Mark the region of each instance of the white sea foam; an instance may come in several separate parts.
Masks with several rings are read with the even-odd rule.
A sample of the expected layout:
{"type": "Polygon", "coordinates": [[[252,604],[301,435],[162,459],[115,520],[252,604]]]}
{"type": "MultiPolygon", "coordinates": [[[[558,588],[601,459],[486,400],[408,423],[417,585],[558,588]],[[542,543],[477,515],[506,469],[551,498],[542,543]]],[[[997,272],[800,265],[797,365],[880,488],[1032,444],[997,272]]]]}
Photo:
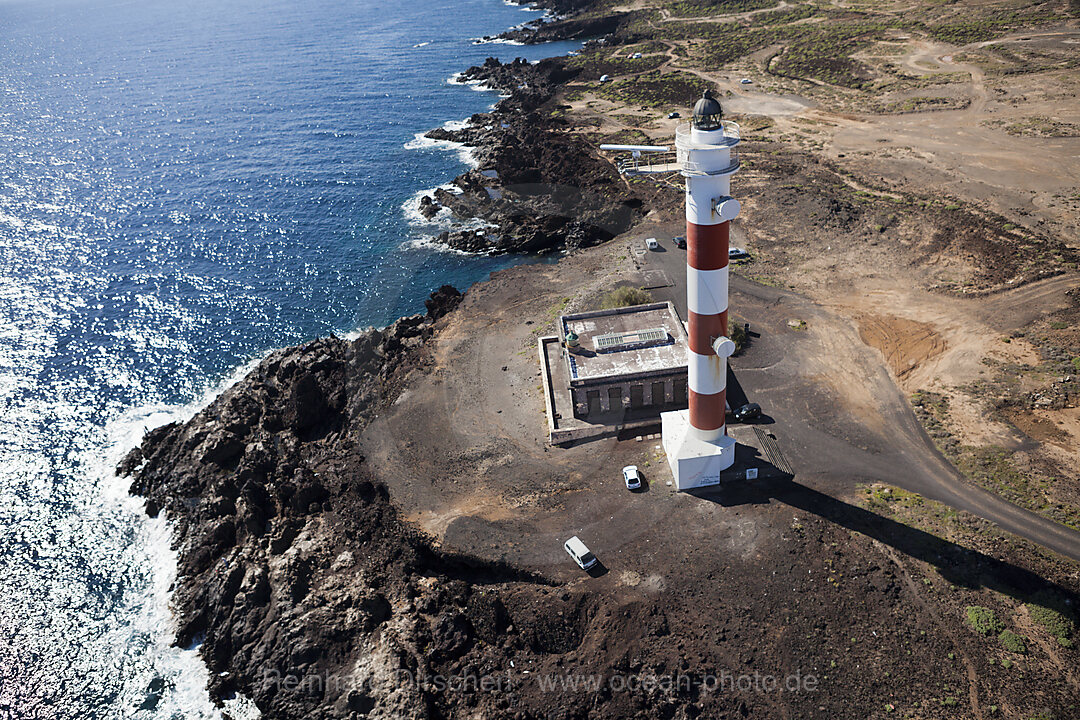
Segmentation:
{"type": "Polygon", "coordinates": [[[477,79],[463,80],[464,72],[457,72],[447,78],[446,83],[453,85],[462,85],[467,86],[471,89],[478,92],[497,92],[497,88],[490,85],[484,80],[477,79]]]}
{"type": "MultiPolygon", "coordinates": [[[[101,514],[128,514],[135,529],[135,540],[128,551],[138,554],[149,567],[150,585],[144,607],[130,618],[131,623],[115,628],[114,641],[121,656],[131,637],[152,638],[152,647],[146,654],[149,663],[136,671],[124,686],[118,708],[129,708],[131,712],[121,717],[146,717],[137,711],[147,698],[148,688],[156,683],[161,687],[152,715],[159,718],[182,717],[203,720],[218,720],[224,716],[211,702],[206,691],[209,672],[195,648],[180,649],[172,645],[176,627],[170,604],[172,587],[176,579],[177,556],[172,547],[172,526],[163,513],[156,518],[146,517],[142,500],[128,494],[127,480],[117,476],[113,470],[126,452],[139,444],[147,431],[164,424],[187,421],[217,396],[243,378],[259,361],[255,360],[239,367],[222,382],[204,392],[196,401],[183,405],[152,404],[131,409],[105,425],[105,449],[88,450],[85,465],[100,489],[94,509],[101,514]]],[[[261,716],[252,701],[238,696],[226,704],[230,717],[240,720],[253,720],[261,716]]]]}
{"type": "MultiPolygon", "coordinates": [[[[402,204],[403,214],[410,225],[419,232],[401,244],[401,249],[412,249],[437,250],[455,254],[473,256],[485,253],[471,253],[446,246],[435,239],[438,232],[461,230],[486,230],[495,229],[499,227],[481,218],[472,218],[462,221],[456,218],[449,208],[441,207],[432,218],[425,217],[419,212],[420,198],[434,193],[434,189],[418,191],[402,204]]],[[[463,190],[452,184],[444,184],[435,189],[443,189],[454,194],[461,194],[463,190]]]]}
{"type": "MultiPolygon", "coordinates": [[[[460,161],[464,164],[474,169],[479,167],[479,162],[474,155],[474,149],[459,142],[429,138],[423,131],[415,134],[413,139],[404,144],[403,148],[413,150],[440,149],[452,150],[456,152],[460,161]]],[[[464,129],[468,124],[468,120],[453,120],[445,122],[442,127],[447,130],[452,131],[464,129]]]]}
{"type": "Polygon", "coordinates": [[[476,38],[472,41],[474,45],[493,44],[498,44],[514,46],[524,46],[526,43],[516,40],[499,37],[491,37],[489,38],[476,38]]]}
{"type": "Polygon", "coordinates": [[[453,215],[451,209],[444,207],[440,207],[436,214],[430,219],[424,216],[419,209],[421,200],[425,196],[431,195],[439,188],[455,194],[461,194],[461,189],[452,184],[445,184],[433,189],[422,190],[414,194],[402,204],[403,215],[410,225],[416,227],[429,227],[436,226],[448,230],[452,224],[453,215]]]}
{"type": "MultiPolygon", "coordinates": [[[[476,257],[488,255],[488,253],[478,253],[470,252],[451,247],[437,241],[436,237],[427,235],[410,238],[400,245],[401,250],[431,250],[464,256],[476,257]]],[[[480,219],[474,219],[455,226],[455,230],[476,230],[498,228],[480,219]]]]}

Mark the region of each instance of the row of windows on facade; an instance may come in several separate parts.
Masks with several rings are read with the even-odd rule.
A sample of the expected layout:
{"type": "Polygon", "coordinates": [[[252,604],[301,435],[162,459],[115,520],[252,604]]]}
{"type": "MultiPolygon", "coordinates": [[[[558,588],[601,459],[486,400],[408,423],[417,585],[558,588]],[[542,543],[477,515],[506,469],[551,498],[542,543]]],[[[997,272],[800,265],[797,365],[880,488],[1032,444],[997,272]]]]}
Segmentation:
{"type": "Polygon", "coordinates": [[[653,406],[659,407],[669,405],[685,406],[687,402],[687,378],[681,377],[666,381],[657,381],[647,385],[638,383],[610,386],[605,389],[592,389],[577,392],[579,409],[587,414],[605,412],[622,407],[639,408],[653,406]],[[628,393],[624,393],[624,387],[628,387],[628,393]]]}

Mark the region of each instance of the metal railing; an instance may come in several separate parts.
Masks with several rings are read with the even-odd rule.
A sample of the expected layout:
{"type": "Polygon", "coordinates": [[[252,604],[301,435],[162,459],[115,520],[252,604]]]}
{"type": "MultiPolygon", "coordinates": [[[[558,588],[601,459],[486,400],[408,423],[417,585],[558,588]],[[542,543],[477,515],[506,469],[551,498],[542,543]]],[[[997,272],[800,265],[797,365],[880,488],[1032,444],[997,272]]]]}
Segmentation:
{"type": "Polygon", "coordinates": [[[733,121],[721,121],[721,125],[725,142],[721,143],[702,144],[693,142],[691,123],[680,124],[676,129],[676,148],[705,148],[729,146],[737,145],[741,140],[741,127],[733,121]]]}
{"type": "Polygon", "coordinates": [[[677,169],[669,167],[677,163],[677,153],[673,151],[666,152],[642,153],[639,157],[632,156],[616,160],[616,166],[619,172],[625,174],[634,174],[669,171],[675,172],[677,169]]]}
{"type": "Polygon", "coordinates": [[[738,145],[741,140],[741,129],[737,123],[730,121],[721,121],[722,138],[721,142],[705,144],[693,142],[691,125],[687,123],[679,125],[676,130],[675,143],[677,149],[673,152],[657,146],[602,145],[600,149],[631,152],[630,156],[617,159],[615,165],[621,174],[646,174],[679,173],[684,176],[721,175],[734,173],[740,166],[738,145]],[[718,169],[713,162],[696,162],[691,159],[691,150],[707,151],[726,148],[729,158],[728,165],[718,169]]]}
{"type": "Polygon", "coordinates": [[[738,145],[741,140],[741,129],[737,123],[730,121],[722,121],[723,141],[718,143],[698,143],[693,141],[691,125],[687,122],[676,128],[676,149],[677,161],[684,176],[715,175],[724,175],[733,173],[740,168],[738,145]],[[706,151],[727,147],[729,156],[729,163],[721,168],[712,167],[712,163],[699,163],[691,160],[691,151],[696,150],[706,151]]]}

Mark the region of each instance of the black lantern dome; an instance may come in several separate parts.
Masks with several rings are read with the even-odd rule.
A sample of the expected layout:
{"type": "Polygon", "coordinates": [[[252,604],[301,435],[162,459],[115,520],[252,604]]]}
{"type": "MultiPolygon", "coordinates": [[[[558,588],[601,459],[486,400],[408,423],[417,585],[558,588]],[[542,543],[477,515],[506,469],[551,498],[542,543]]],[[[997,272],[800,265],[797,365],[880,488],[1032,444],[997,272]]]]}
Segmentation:
{"type": "Polygon", "coordinates": [[[721,129],[723,112],[721,104],[713,95],[712,90],[706,90],[702,98],[698,100],[693,109],[693,115],[692,124],[695,129],[706,131],[721,129]]]}

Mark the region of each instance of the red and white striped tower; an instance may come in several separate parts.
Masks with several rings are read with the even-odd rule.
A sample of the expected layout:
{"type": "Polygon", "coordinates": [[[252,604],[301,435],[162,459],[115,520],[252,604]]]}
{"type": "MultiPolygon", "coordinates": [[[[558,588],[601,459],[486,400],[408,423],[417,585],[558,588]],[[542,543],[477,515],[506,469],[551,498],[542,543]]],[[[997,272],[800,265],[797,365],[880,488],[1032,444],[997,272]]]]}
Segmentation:
{"type": "Polygon", "coordinates": [[[678,490],[720,483],[720,473],[734,463],[735,443],[725,432],[727,358],[735,351],[735,345],[727,336],[729,228],[740,209],[739,202],[730,196],[730,178],[739,168],[737,145],[740,139],[738,125],[722,120],[721,104],[708,93],[695,105],[692,123],[677,128],[676,147],[680,169],[686,179],[688,348],[689,410],[662,414],[663,442],[678,490]]]}

